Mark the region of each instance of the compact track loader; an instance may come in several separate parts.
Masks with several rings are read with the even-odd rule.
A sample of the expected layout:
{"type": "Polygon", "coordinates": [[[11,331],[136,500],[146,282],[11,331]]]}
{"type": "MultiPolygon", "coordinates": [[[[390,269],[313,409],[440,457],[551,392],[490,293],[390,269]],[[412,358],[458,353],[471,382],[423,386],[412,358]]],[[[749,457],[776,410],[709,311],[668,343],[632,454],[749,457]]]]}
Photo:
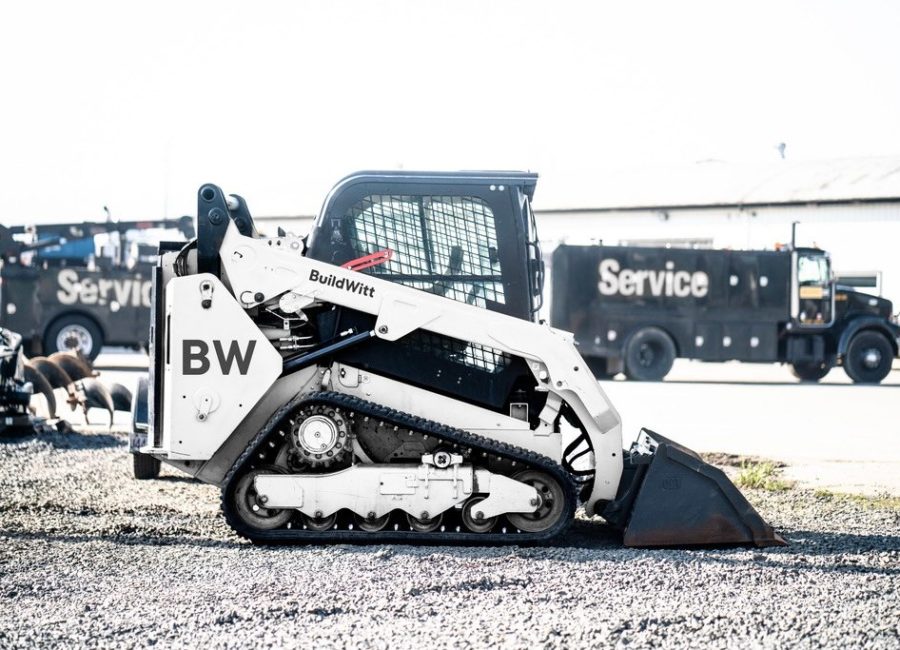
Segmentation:
{"type": "Polygon", "coordinates": [[[198,192],[197,238],[187,245],[163,245],[155,273],[148,422],[136,436],[139,451],[221,487],[224,517],[238,534],[256,542],[429,541],[471,543],[532,543],[559,537],[580,507],[623,530],[626,545],[643,546],[748,543],[764,546],[783,543],[722,473],[683,447],[647,430],[629,450],[623,450],[621,419],[574,346],[571,335],[539,321],[544,269],[530,205],[538,176],[526,173],[434,173],[374,172],[348,176],[331,191],[309,236],[259,237],[244,199],[206,184],[198,192]]]}

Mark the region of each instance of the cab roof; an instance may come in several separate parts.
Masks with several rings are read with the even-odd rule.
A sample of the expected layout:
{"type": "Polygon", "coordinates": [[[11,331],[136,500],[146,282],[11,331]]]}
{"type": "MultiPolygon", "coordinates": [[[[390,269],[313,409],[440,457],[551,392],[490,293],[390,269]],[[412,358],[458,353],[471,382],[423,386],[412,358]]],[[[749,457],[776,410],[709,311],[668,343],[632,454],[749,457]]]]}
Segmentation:
{"type": "Polygon", "coordinates": [[[533,201],[538,175],[532,172],[510,171],[410,171],[403,170],[372,171],[354,172],[340,180],[331,190],[325,200],[322,211],[323,214],[334,197],[340,192],[353,185],[365,183],[377,183],[396,182],[427,185],[431,184],[456,185],[460,186],[494,184],[520,187],[529,200],[533,201]]]}

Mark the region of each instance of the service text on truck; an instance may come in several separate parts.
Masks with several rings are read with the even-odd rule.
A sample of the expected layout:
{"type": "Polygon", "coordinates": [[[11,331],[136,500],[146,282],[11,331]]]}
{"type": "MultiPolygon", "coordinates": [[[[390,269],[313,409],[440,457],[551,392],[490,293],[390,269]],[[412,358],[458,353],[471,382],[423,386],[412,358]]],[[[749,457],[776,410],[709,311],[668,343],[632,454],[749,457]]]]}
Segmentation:
{"type": "Polygon", "coordinates": [[[636,269],[621,269],[618,260],[611,258],[606,258],[599,263],[600,280],[598,286],[600,293],[606,296],[621,295],[621,296],[646,295],[657,297],[690,297],[701,298],[707,295],[709,288],[709,279],[707,273],[700,271],[691,272],[683,270],[676,270],[673,261],[666,262],[666,270],[636,269]]]}

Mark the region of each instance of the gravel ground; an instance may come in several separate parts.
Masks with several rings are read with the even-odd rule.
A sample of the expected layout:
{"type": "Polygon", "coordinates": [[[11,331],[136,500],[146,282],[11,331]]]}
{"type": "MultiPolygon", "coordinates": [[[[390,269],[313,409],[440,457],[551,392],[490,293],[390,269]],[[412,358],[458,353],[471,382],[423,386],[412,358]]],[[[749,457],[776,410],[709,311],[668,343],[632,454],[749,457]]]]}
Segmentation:
{"type": "Polygon", "coordinates": [[[562,542],[550,548],[468,548],[407,546],[256,548],[234,538],[219,515],[217,489],[171,474],[152,482],[133,481],[123,436],[99,432],[0,441],[0,647],[107,647],[163,644],[167,646],[440,647],[598,647],[630,645],[660,647],[900,647],[900,512],[892,504],[874,504],[795,489],[784,493],[749,492],[752,503],[792,543],[788,548],[769,550],[634,550],[622,548],[615,536],[597,522],[580,520],[562,542]]]}

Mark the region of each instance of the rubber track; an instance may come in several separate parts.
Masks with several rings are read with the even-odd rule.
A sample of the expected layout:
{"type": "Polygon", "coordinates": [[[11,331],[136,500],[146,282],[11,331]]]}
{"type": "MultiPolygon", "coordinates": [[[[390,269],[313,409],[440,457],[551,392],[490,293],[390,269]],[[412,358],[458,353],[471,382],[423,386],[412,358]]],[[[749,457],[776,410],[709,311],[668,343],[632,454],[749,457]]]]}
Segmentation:
{"type": "Polygon", "coordinates": [[[397,542],[403,543],[516,544],[526,544],[546,542],[562,534],[572,522],[577,504],[575,486],[571,477],[559,464],[544,456],[524,449],[339,393],[331,392],[316,392],[299,395],[277,411],[233,465],[223,481],[221,504],[226,521],[237,534],[255,543],[270,544],[315,543],[374,543],[397,542]],[[509,459],[528,468],[546,472],[554,477],[562,487],[566,501],[565,508],[556,525],[549,529],[538,533],[519,532],[509,523],[507,533],[477,533],[461,530],[425,532],[386,529],[378,532],[367,532],[360,530],[335,529],[319,532],[300,528],[268,530],[257,530],[244,523],[234,510],[232,495],[239,479],[245,471],[250,469],[256,452],[274,432],[278,424],[293,411],[306,405],[323,403],[353,412],[356,417],[368,416],[402,428],[414,430],[464,447],[509,459]]]}

